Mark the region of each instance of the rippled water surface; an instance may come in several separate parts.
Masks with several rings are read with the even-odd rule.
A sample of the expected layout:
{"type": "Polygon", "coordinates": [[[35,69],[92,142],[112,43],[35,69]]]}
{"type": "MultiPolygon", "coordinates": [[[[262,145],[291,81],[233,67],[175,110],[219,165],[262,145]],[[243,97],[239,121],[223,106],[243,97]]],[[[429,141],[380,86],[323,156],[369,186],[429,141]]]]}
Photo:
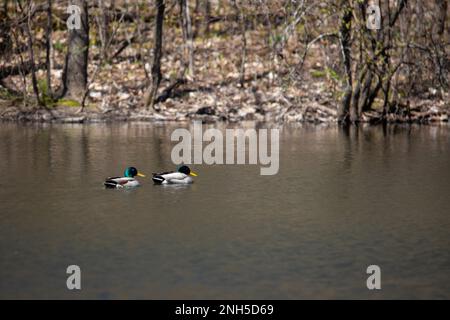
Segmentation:
{"type": "Polygon", "coordinates": [[[258,165],[196,165],[191,167],[199,174],[194,185],[178,187],[153,186],[149,178],[141,178],[142,186],[132,191],[104,190],[102,184],[104,177],[121,174],[126,165],[134,165],[149,176],[154,171],[172,169],[170,135],[175,126],[133,123],[108,125],[19,125],[2,123],[0,130],[0,298],[86,298],[90,299],[143,298],[213,298],[260,299],[345,298],[450,298],[450,131],[448,126],[431,127],[371,127],[347,130],[334,127],[280,126],[280,172],[274,176],[260,176],[258,165]],[[73,264],[80,265],[82,272],[82,290],[74,293],[66,289],[66,267],[73,264]],[[366,289],[366,267],[373,264],[380,265],[382,273],[382,290],[376,292],[366,289]]]}

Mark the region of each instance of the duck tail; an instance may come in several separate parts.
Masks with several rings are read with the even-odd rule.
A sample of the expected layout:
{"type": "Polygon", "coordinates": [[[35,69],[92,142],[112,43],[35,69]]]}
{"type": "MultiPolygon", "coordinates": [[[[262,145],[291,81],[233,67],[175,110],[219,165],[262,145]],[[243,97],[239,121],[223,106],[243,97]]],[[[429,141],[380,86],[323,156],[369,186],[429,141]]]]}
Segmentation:
{"type": "Polygon", "coordinates": [[[113,188],[117,188],[118,184],[116,181],[108,179],[108,180],[105,181],[104,184],[105,187],[108,188],[112,189],[113,188]]]}
{"type": "Polygon", "coordinates": [[[153,180],[154,184],[162,184],[164,181],[165,180],[161,175],[153,173],[152,182],[153,180]]]}

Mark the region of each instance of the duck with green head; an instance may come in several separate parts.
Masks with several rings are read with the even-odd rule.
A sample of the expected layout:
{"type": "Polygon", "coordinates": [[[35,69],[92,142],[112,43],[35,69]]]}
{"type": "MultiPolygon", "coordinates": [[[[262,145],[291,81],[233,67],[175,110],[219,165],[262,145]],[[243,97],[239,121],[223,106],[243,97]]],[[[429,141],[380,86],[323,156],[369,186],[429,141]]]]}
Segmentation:
{"type": "Polygon", "coordinates": [[[134,167],[129,167],[125,169],[124,173],[124,177],[111,177],[106,179],[104,183],[105,187],[108,188],[130,188],[137,187],[140,185],[139,181],[135,179],[136,176],[143,177],[145,177],[145,175],[141,173],[134,167]]]}
{"type": "Polygon", "coordinates": [[[173,171],[160,173],[153,173],[152,179],[154,183],[159,185],[164,184],[190,184],[194,182],[191,176],[196,177],[197,175],[196,173],[192,172],[190,168],[185,165],[177,167],[177,171],[173,171]]]}

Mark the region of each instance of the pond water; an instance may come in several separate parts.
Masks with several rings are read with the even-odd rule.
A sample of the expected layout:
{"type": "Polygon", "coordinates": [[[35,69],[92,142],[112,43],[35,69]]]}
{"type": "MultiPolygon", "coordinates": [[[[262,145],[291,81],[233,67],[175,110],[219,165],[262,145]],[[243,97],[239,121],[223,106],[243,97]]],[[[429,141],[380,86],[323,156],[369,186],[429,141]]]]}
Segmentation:
{"type": "Polygon", "coordinates": [[[174,143],[169,140],[174,125],[135,123],[77,125],[13,124],[1,123],[0,131],[0,298],[113,299],[222,299],[385,298],[450,298],[450,218],[449,201],[450,179],[450,126],[413,126],[369,127],[345,129],[334,126],[280,126],[280,167],[277,176],[260,176],[260,165],[191,165],[198,174],[193,185],[178,187],[153,186],[149,177],[154,171],[174,169],[170,155],[174,143]],[[105,190],[102,184],[105,176],[120,175],[129,164],[135,166],[148,176],[140,179],[142,187],[132,190],[105,190]],[[82,273],[82,290],[69,292],[66,287],[68,265],[79,265],[82,273]],[[366,267],[377,264],[381,269],[381,290],[368,291],[366,267]]]}

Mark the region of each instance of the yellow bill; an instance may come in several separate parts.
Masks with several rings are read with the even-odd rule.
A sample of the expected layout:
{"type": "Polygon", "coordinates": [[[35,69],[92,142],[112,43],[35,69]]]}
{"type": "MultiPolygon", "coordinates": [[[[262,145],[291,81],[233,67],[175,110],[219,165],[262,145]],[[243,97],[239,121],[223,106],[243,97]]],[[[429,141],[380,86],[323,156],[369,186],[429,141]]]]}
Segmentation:
{"type": "Polygon", "coordinates": [[[197,175],[197,174],[191,171],[190,174],[192,176],[196,177],[197,175]]]}
{"type": "Polygon", "coordinates": [[[137,176],[142,177],[147,177],[143,174],[138,172],[137,176]]]}

